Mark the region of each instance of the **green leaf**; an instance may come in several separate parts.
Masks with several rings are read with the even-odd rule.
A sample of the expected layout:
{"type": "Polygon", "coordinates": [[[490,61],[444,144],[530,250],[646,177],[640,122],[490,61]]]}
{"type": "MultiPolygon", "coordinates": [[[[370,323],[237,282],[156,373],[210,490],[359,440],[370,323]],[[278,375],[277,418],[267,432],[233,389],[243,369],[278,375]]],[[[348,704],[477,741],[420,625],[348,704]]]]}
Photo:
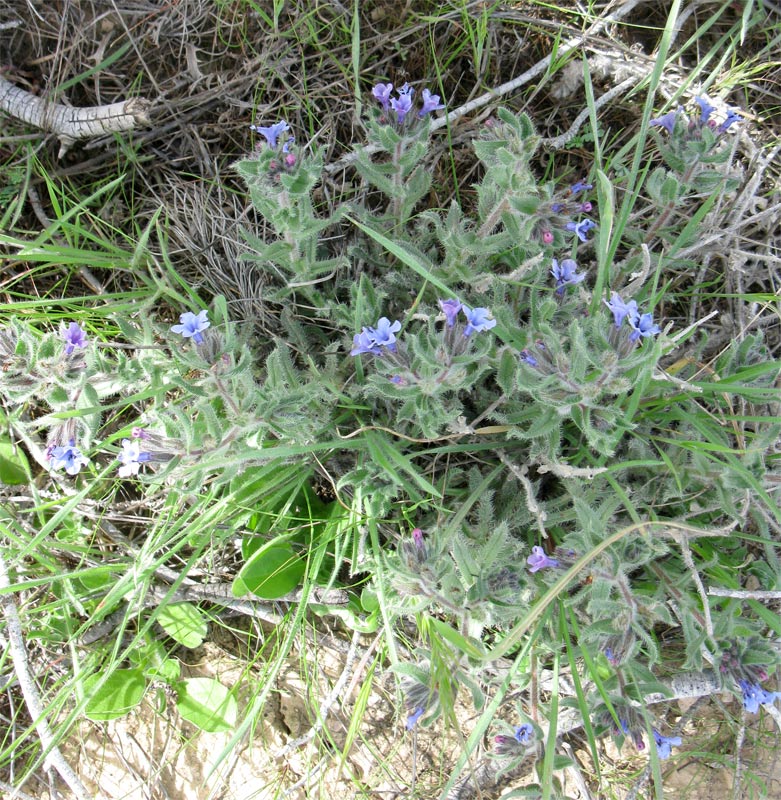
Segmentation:
{"type": "Polygon", "coordinates": [[[207,634],[207,624],[202,614],[193,604],[185,602],[179,602],[161,608],[156,619],[158,623],[162,626],[166,633],[179,643],[188,648],[196,648],[202,644],[207,634]]]}
{"type": "Polygon", "coordinates": [[[235,597],[242,597],[250,593],[266,599],[274,599],[286,595],[297,587],[305,571],[305,563],[290,546],[278,543],[278,540],[274,540],[255,552],[242,568],[234,580],[232,586],[232,592],[235,597]]]}
{"type": "Polygon", "coordinates": [[[480,659],[484,658],[484,652],[482,648],[478,646],[478,642],[471,637],[467,638],[453,628],[445,622],[438,619],[434,618],[429,622],[435,630],[446,640],[455,646],[459,650],[466,655],[480,659]]]}
{"type": "MultiPolygon", "coordinates": [[[[140,669],[117,669],[106,679],[103,685],[96,689],[88,701],[85,708],[85,716],[91,720],[100,721],[106,721],[123,716],[139,704],[145,692],[146,684],[143,673],[140,669]]],[[[89,696],[94,686],[104,677],[98,674],[94,674],[87,677],[84,682],[85,695],[89,696]]]]}
{"type": "Polygon", "coordinates": [[[177,707],[181,716],[201,729],[212,733],[231,731],[235,726],[238,714],[237,702],[230,690],[215,679],[199,677],[186,679],[177,687],[178,691],[177,707]]]}
{"type": "Polygon", "coordinates": [[[17,485],[27,483],[29,471],[29,465],[26,457],[22,451],[15,445],[11,441],[8,437],[4,436],[0,438],[0,483],[8,485],[17,485]]]}

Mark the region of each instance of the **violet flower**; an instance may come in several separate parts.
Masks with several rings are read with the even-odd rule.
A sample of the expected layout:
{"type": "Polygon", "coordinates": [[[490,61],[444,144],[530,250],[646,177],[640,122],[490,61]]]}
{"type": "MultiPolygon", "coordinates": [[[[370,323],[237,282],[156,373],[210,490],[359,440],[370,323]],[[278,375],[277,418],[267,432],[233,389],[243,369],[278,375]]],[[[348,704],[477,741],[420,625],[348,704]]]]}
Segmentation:
{"type": "Polygon", "coordinates": [[[60,329],[60,333],[65,343],[64,355],[70,355],[77,348],[85,348],[88,341],[86,334],[76,322],[71,322],[67,328],[62,324],[60,329]]]}
{"type": "Polygon", "coordinates": [[[552,265],[551,273],[556,282],[556,293],[563,296],[566,286],[578,284],[585,279],[585,274],[581,274],[577,273],[578,265],[573,259],[564,259],[560,265],[557,259],[552,259],[552,265]]]}
{"type": "Polygon", "coordinates": [[[542,547],[535,545],[532,549],[532,554],[526,559],[529,566],[529,571],[533,573],[546,568],[554,568],[559,566],[559,560],[551,558],[546,555],[542,547]]]}
{"type": "Polygon", "coordinates": [[[658,118],[652,119],[648,122],[650,126],[658,126],[664,128],[671,135],[673,134],[676,122],[681,110],[680,107],[658,118]]]}
{"type": "Polygon", "coordinates": [[[445,105],[440,102],[440,95],[432,95],[428,89],[423,89],[422,96],[423,101],[421,109],[418,113],[418,117],[421,118],[434,111],[445,109],[445,105]]]}
{"type": "Polygon", "coordinates": [[[454,327],[458,313],[462,309],[462,304],[457,299],[440,299],[438,302],[440,308],[444,314],[447,327],[454,327]]]}
{"type": "Polygon", "coordinates": [[[288,123],[283,120],[267,127],[250,125],[250,129],[264,137],[267,143],[271,149],[276,149],[278,137],[290,129],[288,123]]]}
{"type": "Polygon", "coordinates": [[[636,301],[631,300],[626,304],[617,292],[612,292],[611,301],[603,301],[613,314],[616,328],[620,328],[623,321],[627,316],[638,317],[638,312],[636,301]]]}
{"type": "Polygon", "coordinates": [[[393,83],[384,84],[379,82],[372,90],[372,94],[379,103],[384,111],[388,111],[389,105],[390,95],[393,90],[393,83]]]}
{"type": "Polygon", "coordinates": [[[701,112],[700,123],[704,125],[707,124],[712,113],[716,110],[709,100],[706,96],[695,96],[695,102],[701,107],[701,112]]]}

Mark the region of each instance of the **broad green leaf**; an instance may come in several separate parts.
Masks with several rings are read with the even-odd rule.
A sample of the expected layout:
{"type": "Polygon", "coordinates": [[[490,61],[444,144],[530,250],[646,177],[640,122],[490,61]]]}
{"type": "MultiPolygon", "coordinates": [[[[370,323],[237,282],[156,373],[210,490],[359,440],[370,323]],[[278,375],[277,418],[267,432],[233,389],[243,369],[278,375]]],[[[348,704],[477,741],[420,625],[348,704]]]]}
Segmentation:
{"type": "Polygon", "coordinates": [[[232,592],[235,597],[242,597],[250,593],[266,599],[274,599],[286,595],[298,586],[305,571],[305,563],[289,545],[279,543],[275,540],[255,552],[242,568],[232,583],[232,592]]]}
{"type": "Polygon", "coordinates": [[[202,644],[207,634],[207,624],[202,614],[193,604],[185,602],[170,604],[160,609],[157,620],[166,632],[170,636],[178,642],[188,648],[196,648],[202,644]]]}
{"type": "Polygon", "coordinates": [[[116,669],[90,697],[91,689],[102,679],[102,675],[95,674],[86,678],[84,682],[84,690],[89,699],[85,708],[85,714],[89,719],[97,721],[106,721],[123,716],[139,704],[145,692],[146,684],[143,673],[140,669],[116,669]]]}
{"type": "Polygon", "coordinates": [[[26,457],[22,451],[12,443],[8,437],[2,437],[0,440],[0,483],[8,485],[17,485],[26,483],[28,479],[29,469],[29,465],[26,457]]]}
{"type": "Polygon", "coordinates": [[[177,706],[181,716],[201,729],[210,732],[223,732],[232,730],[235,726],[238,713],[237,701],[229,689],[213,678],[188,678],[179,684],[177,706]]]}

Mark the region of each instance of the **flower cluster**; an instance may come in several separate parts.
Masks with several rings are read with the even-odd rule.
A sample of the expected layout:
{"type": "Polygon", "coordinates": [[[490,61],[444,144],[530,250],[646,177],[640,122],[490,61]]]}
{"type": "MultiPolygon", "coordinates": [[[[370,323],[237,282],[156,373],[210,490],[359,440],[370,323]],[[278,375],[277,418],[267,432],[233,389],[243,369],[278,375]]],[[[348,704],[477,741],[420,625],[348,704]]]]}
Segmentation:
{"type": "Polygon", "coordinates": [[[756,661],[756,656],[749,658],[748,652],[756,643],[750,638],[743,643],[731,642],[726,645],[723,650],[719,667],[721,673],[730,677],[742,692],[743,708],[750,713],[757,713],[761,705],[773,703],[777,698],[781,698],[781,692],[774,692],[768,691],[761,686],[761,681],[767,680],[769,674],[763,665],[751,662],[756,661]]]}
{"type": "Polygon", "coordinates": [[[463,328],[462,335],[468,338],[472,333],[490,330],[496,325],[496,321],[490,318],[490,312],[485,308],[481,307],[471,308],[454,299],[439,299],[438,303],[444,315],[447,328],[455,328],[458,318],[458,313],[462,312],[466,320],[466,324],[463,328]]]}
{"type": "Polygon", "coordinates": [[[635,342],[641,338],[648,338],[660,334],[660,328],[653,321],[653,316],[651,312],[640,314],[635,299],[625,302],[617,292],[612,292],[611,301],[603,301],[613,315],[616,329],[620,329],[625,318],[631,330],[628,341],[635,342]]]}
{"type": "MultiPolygon", "coordinates": [[[[381,121],[386,122],[390,120],[390,112],[394,111],[396,124],[400,127],[408,120],[413,107],[413,97],[415,90],[407,83],[398,89],[396,97],[391,97],[394,87],[392,83],[379,83],[372,89],[372,94],[379,103],[382,111],[381,121]]],[[[428,88],[422,90],[422,104],[416,115],[418,119],[422,119],[432,112],[444,109],[445,105],[440,102],[440,96],[432,94],[428,88]]]]}
{"type": "Polygon", "coordinates": [[[698,117],[688,117],[680,106],[660,117],[650,120],[649,125],[662,128],[667,131],[669,135],[673,135],[679,122],[689,138],[697,138],[701,133],[702,129],[706,127],[714,131],[718,134],[723,134],[735,123],[742,119],[741,114],[735,109],[727,109],[725,118],[721,123],[717,123],[713,116],[716,108],[706,96],[697,96],[694,101],[700,106],[700,113],[698,117]]]}
{"type": "Polygon", "coordinates": [[[581,242],[587,241],[587,233],[597,226],[592,219],[586,217],[579,219],[580,214],[589,214],[593,209],[593,205],[590,201],[580,199],[578,195],[593,188],[593,184],[582,181],[578,181],[562,192],[556,193],[549,202],[541,204],[537,212],[537,219],[536,234],[544,244],[553,244],[554,240],[553,230],[558,229],[564,230],[574,233],[581,242]]]}

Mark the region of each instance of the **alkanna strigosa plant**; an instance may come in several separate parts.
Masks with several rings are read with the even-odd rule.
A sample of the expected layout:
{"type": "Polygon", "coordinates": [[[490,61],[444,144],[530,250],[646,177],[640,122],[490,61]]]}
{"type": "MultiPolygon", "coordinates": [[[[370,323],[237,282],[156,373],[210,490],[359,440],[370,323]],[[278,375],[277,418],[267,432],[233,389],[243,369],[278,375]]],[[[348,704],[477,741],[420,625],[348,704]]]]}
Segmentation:
{"type": "MultiPolygon", "coordinates": [[[[700,507],[730,515],[735,492],[700,454],[681,448],[663,452],[671,474],[657,478],[662,441],[653,416],[670,385],[660,380],[659,361],[673,345],[662,332],[655,283],[625,291],[624,271],[614,268],[606,285],[598,282],[589,242],[600,233],[588,183],[540,182],[533,164],[539,141],[529,116],[500,109],[474,139],[474,152],[482,167],[473,209],[454,202],[443,212],[425,207],[432,174],[428,161],[431,115],[443,109],[439,95],[381,82],[365,123],[369,148],[356,149],[353,165],[364,190],[327,212],[316,203],[314,189],[322,178],[323,152],[299,148],[287,122],[253,126],[261,141],[236,167],[271,232],[264,238],[248,231],[248,268],[263,271],[280,325],[277,341],[248,347],[249,335],[230,320],[222,297],[208,310],[182,311],[179,325],[161,322],[162,307],[116,322],[126,340],[140,347],[131,357],[106,343],[99,347],[77,326],[41,336],[16,320],[1,332],[2,387],[18,411],[11,422],[28,442],[47,432],[46,466],[74,476],[112,464],[122,480],[175,482],[184,492],[208,485],[216,491],[258,464],[305,459],[310,446],[331,471],[342,500],[366,518],[386,520],[384,547],[356,547],[352,569],[381,583],[390,630],[396,617],[431,614],[437,619],[404,682],[408,730],[450,714],[456,685],[468,687],[479,709],[498,686],[484,668],[528,646],[506,685],[525,689],[534,669],[524,622],[545,597],[544,614],[559,603],[560,619],[548,616],[537,630],[532,649],[541,660],[562,658],[562,626],[572,626],[574,643],[590,667],[580,709],[599,729],[643,743],[651,733],[660,759],[669,756],[681,737],[664,735],[642,698],[665,689],[652,670],[664,659],[655,632],[660,625],[681,627],[687,669],[718,663],[751,712],[776,696],[760,684],[773,660],[762,648],[759,625],[705,609],[678,542],[717,522],[717,515],[684,513],[689,482],[700,492],[700,507]],[[38,397],[50,398],[47,412],[30,423],[21,411],[38,397]],[[415,528],[393,549],[390,532],[414,514],[415,528]],[[719,648],[749,631],[754,637],[741,654],[719,648]],[[121,422],[106,430],[105,419],[121,410],[121,422]],[[688,533],[674,535],[680,516],[688,533]]],[[[666,206],[723,178],[724,137],[737,115],[711,126],[713,110],[702,103],[699,119],[676,112],[657,121],[667,139],[657,142],[670,173],[648,179],[649,201],[666,206]]],[[[496,736],[496,759],[522,759],[536,750],[540,732],[524,722],[496,736]]],[[[724,373],[757,358],[757,342],[724,355],[724,373]]],[[[663,209],[654,226],[629,235],[630,245],[661,229],[670,218],[663,209]]],[[[702,563],[717,556],[701,545],[702,563]]]]}

